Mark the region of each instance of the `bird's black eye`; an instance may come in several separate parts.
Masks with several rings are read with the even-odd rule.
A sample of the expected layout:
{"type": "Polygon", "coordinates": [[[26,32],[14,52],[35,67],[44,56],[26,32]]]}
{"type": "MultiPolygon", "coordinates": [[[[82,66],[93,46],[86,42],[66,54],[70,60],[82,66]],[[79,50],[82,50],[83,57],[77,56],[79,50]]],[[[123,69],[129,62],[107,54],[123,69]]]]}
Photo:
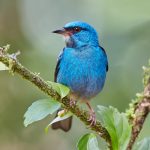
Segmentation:
{"type": "Polygon", "coordinates": [[[80,32],[81,30],[81,28],[79,27],[75,27],[74,30],[74,32],[80,32]]]}

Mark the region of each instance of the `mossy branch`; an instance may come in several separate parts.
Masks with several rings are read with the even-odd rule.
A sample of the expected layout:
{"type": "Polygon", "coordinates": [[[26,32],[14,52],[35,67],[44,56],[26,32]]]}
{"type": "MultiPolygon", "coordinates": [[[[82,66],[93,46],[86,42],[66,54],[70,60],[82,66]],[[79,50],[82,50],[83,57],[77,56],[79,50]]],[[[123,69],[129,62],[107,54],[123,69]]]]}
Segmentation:
{"type": "Polygon", "coordinates": [[[110,146],[111,139],[110,141],[110,137],[107,131],[101,124],[99,121],[96,121],[96,124],[91,126],[89,120],[88,122],[89,114],[87,111],[83,110],[77,105],[73,106],[75,107],[70,107],[70,103],[69,96],[66,97],[62,99],[61,98],[59,94],[45,81],[37,74],[32,72],[23,66],[18,61],[16,57],[18,54],[18,53],[9,55],[8,51],[9,47],[7,46],[0,48],[0,62],[1,62],[6,65],[9,69],[10,73],[17,73],[25,79],[31,82],[36,86],[42,91],[46,94],[62,104],[62,106],[70,111],[78,118],[87,126],[90,126],[90,129],[94,131],[108,142],[110,146]]]}
{"type": "MultiPolygon", "coordinates": [[[[8,52],[9,47],[5,45],[5,47],[0,48],[0,61],[8,67],[10,73],[17,73],[25,79],[31,82],[46,94],[62,104],[62,106],[70,111],[78,118],[87,126],[89,126],[90,122],[88,121],[89,115],[88,111],[83,110],[77,105],[73,106],[75,107],[70,107],[70,101],[69,96],[65,97],[66,98],[61,99],[60,95],[45,81],[37,74],[32,72],[23,66],[19,63],[16,57],[19,53],[11,54],[11,56],[8,52]]],[[[145,73],[143,81],[144,85],[144,92],[141,94],[137,94],[137,99],[132,102],[129,106],[130,106],[128,110],[127,109],[127,113],[129,120],[129,121],[132,126],[132,131],[130,141],[127,150],[131,150],[135,141],[139,134],[141,130],[145,120],[147,116],[150,111],[150,67],[148,68],[144,67],[144,73],[145,73]]],[[[99,121],[96,121],[96,124],[90,127],[91,130],[94,131],[104,139],[107,141],[111,150],[111,140],[109,135],[107,131],[101,124],[99,121]]]]}
{"type": "Polygon", "coordinates": [[[132,126],[132,131],[130,141],[128,145],[128,146],[127,150],[132,150],[132,148],[142,128],[145,120],[148,115],[150,111],[150,59],[149,62],[149,66],[147,67],[143,67],[144,73],[143,82],[144,88],[144,92],[135,94],[138,97],[129,104],[130,108],[127,110],[128,118],[129,116],[129,121],[132,126]]]}

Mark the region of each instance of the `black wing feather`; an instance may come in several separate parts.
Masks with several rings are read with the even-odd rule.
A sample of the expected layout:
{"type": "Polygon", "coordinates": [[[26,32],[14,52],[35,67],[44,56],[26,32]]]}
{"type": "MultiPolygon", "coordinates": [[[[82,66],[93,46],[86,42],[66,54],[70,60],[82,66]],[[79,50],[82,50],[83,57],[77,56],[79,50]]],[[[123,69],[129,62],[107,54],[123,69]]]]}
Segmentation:
{"type": "Polygon", "coordinates": [[[59,61],[58,59],[57,63],[54,74],[54,81],[57,82],[57,77],[59,70],[60,59],[59,61]]]}
{"type": "Polygon", "coordinates": [[[57,76],[60,68],[60,64],[65,47],[61,52],[60,52],[60,53],[58,57],[56,66],[54,74],[54,81],[57,82],[57,76]]]}
{"type": "MultiPolygon", "coordinates": [[[[103,47],[99,46],[103,51],[105,54],[107,58],[107,55],[105,49],[103,47]]],[[[108,60],[106,66],[106,71],[108,72],[109,67],[108,64],[108,60]]]]}

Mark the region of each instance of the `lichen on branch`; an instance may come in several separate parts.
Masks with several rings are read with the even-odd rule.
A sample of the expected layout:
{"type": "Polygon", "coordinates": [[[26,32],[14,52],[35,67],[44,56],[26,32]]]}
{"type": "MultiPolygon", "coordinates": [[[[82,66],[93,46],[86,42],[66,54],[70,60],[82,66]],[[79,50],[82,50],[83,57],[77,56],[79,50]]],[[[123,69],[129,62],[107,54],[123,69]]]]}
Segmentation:
{"type": "Polygon", "coordinates": [[[142,128],[145,120],[148,115],[150,111],[150,59],[149,62],[149,66],[147,67],[144,66],[143,68],[144,72],[143,78],[144,92],[136,94],[136,99],[132,101],[129,105],[129,109],[126,112],[129,119],[129,121],[132,126],[132,131],[130,141],[128,145],[128,146],[127,150],[132,150],[132,148],[142,128]]]}
{"type": "MultiPolygon", "coordinates": [[[[9,54],[8,52],[9,46],[4,46],[6,47],[0,47],[0,62],[1,62],[7,66],[10,73],[12,74],[16,73],[20,75],[20,76],[34,84],[37,87],[46,94],[62,104],[62,108],[63,107],[67,109],[71,112],[78,118],[87,126],[91,126],[89,120],[88,122],[89,114],[87,111],[83,110],[77,105],[73,107],[70,106],[70,102],[69,95],[63,98],[62,99],[58,92],[43,79],[37,74],[32,72],[23,66],[21,64],[17,59],[17,54],[18,56],[19,52],[13,54],[9,54]]],[[[129,108],[126,112],[127,115],[130,123],[132,126],[132,131],[129,144],[127,150],[131,150],[143,126],[145,120],[147,116],[150,111],[150,61],[148,67],[143,67],[144,71],[144,76],[143,80],[144,88],[144,92],[141,93],[136,95],[137,97],[136,99],[129,104],[129,108]]],[[[109,148],[112,149],[111,140],[110,136],[107,131],[98,120],[97,120],[95,125],[93,125],[89,128],[93,131],[94,131],[104,139],[109,144],[109,148]]]]}
{"type": "Polygon", "coordinates": [[[17,59],[17,56],[18,52],[10,55],[8,52],[9,46],[5,46],[0,48],[0,62],[1,62],[6,65],[9,69],[9,72],[14,73],[16,73],[23,77],[25,79],[31,82],[42,91],[46,94],[62,104],[62,108],[63,107],[67,109],[71,112],[85,124],[85,125],[90,126],[90,129],[94,131],[103,138],[110,144],[111,140],[110,141],[110,137],[107,131],[101,124],[99,121],[96,121],[96,124],[91,126],[89,120],[88,122],[89,114],[87,111],[83,110],[77,105],[76,105],[73,107],[70,106],[70,102],[69,95],[61,99],[61,96],[54,90],[52,86],[51,86],[38,75],[39,74],[34,73],[23,66],[22,66],[17,59]]]}

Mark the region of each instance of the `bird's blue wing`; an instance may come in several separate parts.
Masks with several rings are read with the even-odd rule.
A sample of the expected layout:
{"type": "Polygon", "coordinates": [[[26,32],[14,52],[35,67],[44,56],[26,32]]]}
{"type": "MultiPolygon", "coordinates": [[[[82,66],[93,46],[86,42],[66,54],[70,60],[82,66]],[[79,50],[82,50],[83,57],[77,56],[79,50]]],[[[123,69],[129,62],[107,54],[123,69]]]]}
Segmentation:
{"type": "MultiPolygon", "coordinates": [[[[105,49],[103,47],[99,46],[103,51],[105,54],[107,58],[107,56],[105,49]]],[[[109,68],[108,63],[108,59],[107,59],[106,70],[107,72],[109,68]]]]}
{"type": "Polygon", "coordinates": [[[54,74],[54,81],[57,82],[57,76],[60,68],[60,64],[64,50],[66,49],[64,48],[60,53],[57,59],[57,62],[54,74]]]}

